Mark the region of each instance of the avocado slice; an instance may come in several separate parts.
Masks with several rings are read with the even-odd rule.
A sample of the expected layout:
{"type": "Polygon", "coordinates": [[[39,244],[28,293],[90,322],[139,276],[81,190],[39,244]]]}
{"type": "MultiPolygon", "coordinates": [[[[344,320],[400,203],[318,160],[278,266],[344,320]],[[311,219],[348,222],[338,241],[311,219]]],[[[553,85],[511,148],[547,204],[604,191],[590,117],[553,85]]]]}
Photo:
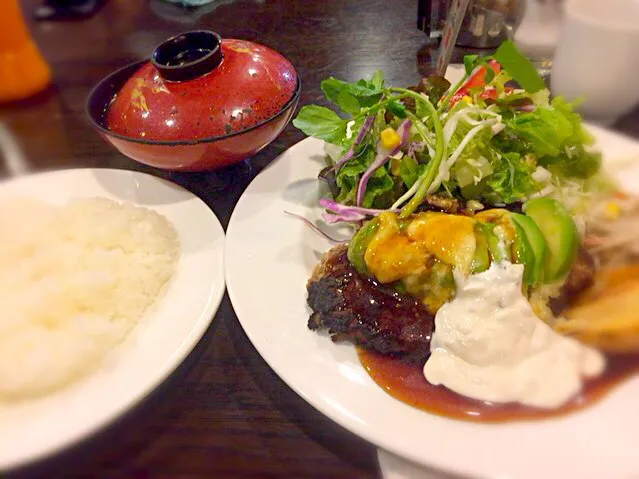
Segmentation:
{"type": "Polygon", "coordinates": [[[366,275],[368,274],[368,269],[364,258],[367,248],[379,229],[379,222],[376,217],[361,227],[350,241],[347,252],[347,257],[349,261],[354,267],[358,273],[366,275]]]}
{"type": "Polygon", "coordinates": [[[474,230],[476,242],[475,253],[471,265],[471,269],[472,273],[479,273],[488,269],[490,265],[490,260],[488,244],[488,240],[484,231],[486,228],[480,222],[476,222],[474,230]]]}
{"type": "Polygon", "coordinates": [[[511,213],[511,218],[516,225],[523,231],[531,250],[534,260],[533,264],[527,264],[524,275],[524,282],[529,285],[536,286],[543,282],[544,278],[545,263],[547,254],[547,245],[543,235],[535,222],[528,216],[517,213],[511,213]]]}
{"type": "MultiPolygon", "coordinates": [[[[476,218],[490,222],[483,225],[489,229],[488,244],[493,260],[499,262],[506,261],[524,265],[524,271],[523,282],[524,286],[536,284],[538,264],[535,254],[535,249],[531,244],[525,230],[516,219],[516,214],[504,209],[492,209],[477,213],[476,218]]],[[[529,221],[534,224],[528,217],[524,219],[529,221]]]]}
{"type": "Polygon", "coordinates": [[[494,224],[479,222],[475,225],[481,231],[485,238],[491,262],[495,262],[500,263],[504,261],[511,261],[504,244],[500,243],[499,237],[494,233],[494,224]]]}
{"type": "Polygon", "coordinates": [[[524,265],[523,285],[531,285],[532,283],[531,279],[534,274],[530,271],[536,269],[536,259],[531,245],[527,237],[523,228],[514,220],[510,216],[515,235],[511,247],[512,262],[518,264],[524,265]]]}
{"type": "Polygon", "coordinates": [[[541,232],[548,246],[547,253],[544,260],[544,282],[552,282],[561,278],[568,272],[576,257],[579,244],[579,236],[574,222],[568,211],[556,200],[549,198],[535,198],[526,202],[523,207],[524,213],[534,221],[541,232]]]}

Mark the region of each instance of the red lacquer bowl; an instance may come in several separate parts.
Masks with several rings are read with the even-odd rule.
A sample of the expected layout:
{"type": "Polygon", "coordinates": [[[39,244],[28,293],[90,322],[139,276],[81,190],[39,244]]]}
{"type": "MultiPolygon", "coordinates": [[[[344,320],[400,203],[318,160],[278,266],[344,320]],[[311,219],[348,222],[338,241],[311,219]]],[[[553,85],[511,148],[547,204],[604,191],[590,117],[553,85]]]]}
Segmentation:
{"type": "Polygon", "coordinates": [[[90,93],[86,105],[87,115],[100,134],[123,154],[141,163],[168,170],[198,171],[212,169],[232,164],[250,157],[272,142],[291,120],[299,99],[301,84],[298,74],[290,62],[280,54],[262,45],[241,40],[229,39],[222,40],[215,32],[193,31],[169,39],[156,48],[150,61],[142,61],[126,66],[103,79],[90,93]]]}

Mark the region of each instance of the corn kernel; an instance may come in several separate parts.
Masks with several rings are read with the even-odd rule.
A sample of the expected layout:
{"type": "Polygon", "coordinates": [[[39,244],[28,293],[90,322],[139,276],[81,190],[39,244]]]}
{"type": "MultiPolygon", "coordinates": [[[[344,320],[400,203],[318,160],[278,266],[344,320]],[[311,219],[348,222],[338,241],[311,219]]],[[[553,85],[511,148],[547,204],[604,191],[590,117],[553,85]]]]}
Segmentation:
{"type": "Polygon", "coordinates": [[[399,176],[400,174],[400,168],[401,160],[397,158],[391,158],[390,163],[390,168],[391,174],[395,176],[399,176]]]}
{"type": "Polygon", "coordinates": [[[468,104],[468,105],[472,105],[472,98],[470,96],[466,95],[464,95],[461,100],[468,104]]]}
{"type": "Polygon", "coordinates": [[[607,219],[613,220],[618,218],[621,212],[620,206],[616,203],[614,202],[610,202],[606,205],[605,210],[605,215],[607,219]]]}
{"type": "Polygon", "coordinates": [[[381,146],[386,149],[392,149],[398,146],[401,142],[401,138],[397,133],[392,127],[385,128],[380,134],[380,138],[381,146]]]}

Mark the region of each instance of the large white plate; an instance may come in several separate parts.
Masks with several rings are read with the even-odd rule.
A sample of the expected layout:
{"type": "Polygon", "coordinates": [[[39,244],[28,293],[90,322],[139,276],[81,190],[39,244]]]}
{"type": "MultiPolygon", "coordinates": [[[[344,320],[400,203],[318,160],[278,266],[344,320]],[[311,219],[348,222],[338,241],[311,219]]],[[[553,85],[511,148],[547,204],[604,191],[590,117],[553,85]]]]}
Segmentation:
{"type": "MultiPolygon", "coordinates": [[[[395,400],[374,384],[360,364],[352,346],[333,344],[328,337],[307,330],[306,283],[321,254],[330,248],[331,244],[297,220],[285,215],[286,210],[318,221],[321,211],[316,205],[321,193],[316,176],[323,163],[322,142],[307,138],[286,152],[250,184],[236,207],[227,230],[226,277],[229,295],[242,326],[259,352],[280,377],[314,407],[346,428],[379,446],[413,461],[450,472],[471,476],[503,478],[613,478],[639,476],[639,459],[635,437],[639,427],[639,378],[628,381],[596,405],[571,416],[544,421],[492,425],[463,422],[428,414],[395,400]]],[[[596,135],[607,159],[625,159],[633,155],[639,158],[639,143],[594,127],[590,129],[596,135]]],[[[639,189],[639,167],[625,171],[623,181],[627,188],[639,189]]]]}
{"type": "Polygon", "coordinates": [[[188,355],[207,329],[219,305],[225,289],[223,271],[224,249],[224,232],[214,213],[198,197],[176,185],[149,175],[130,171],[99,169],[76,169],[51,172],[22,177],[0,183],[0,201],[18,195],[44,200],[51,204],[62,205],[72,198],[99,196],[121,201],[126,201],[155,210],[169,219],[179,234],[182,250],[175,277],[154,311],[143,318],[120,347],[113,351],[99,370],[72,386],[39,400],[9,406],[0,404],[0,471],[48,455],[83,438],[112,421],[135,405],[163,381],[188,355]]]}

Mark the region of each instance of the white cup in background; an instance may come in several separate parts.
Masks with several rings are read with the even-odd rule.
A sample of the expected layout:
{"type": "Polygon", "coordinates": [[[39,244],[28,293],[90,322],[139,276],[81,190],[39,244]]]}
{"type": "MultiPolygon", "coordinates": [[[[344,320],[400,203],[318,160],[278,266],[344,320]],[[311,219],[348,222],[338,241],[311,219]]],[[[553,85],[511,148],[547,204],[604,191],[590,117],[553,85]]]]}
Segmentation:
{"type": "Polygon", "coordinates": [[[564,96],[569,102],[580,98],[585,101],[577,108],[586,118],[602,124],[609,124],[630,111],[639,103],[639,0],[568,0],[564,6],[564,18],[552,66],[550,83],[553,94],[564,96]]]}

